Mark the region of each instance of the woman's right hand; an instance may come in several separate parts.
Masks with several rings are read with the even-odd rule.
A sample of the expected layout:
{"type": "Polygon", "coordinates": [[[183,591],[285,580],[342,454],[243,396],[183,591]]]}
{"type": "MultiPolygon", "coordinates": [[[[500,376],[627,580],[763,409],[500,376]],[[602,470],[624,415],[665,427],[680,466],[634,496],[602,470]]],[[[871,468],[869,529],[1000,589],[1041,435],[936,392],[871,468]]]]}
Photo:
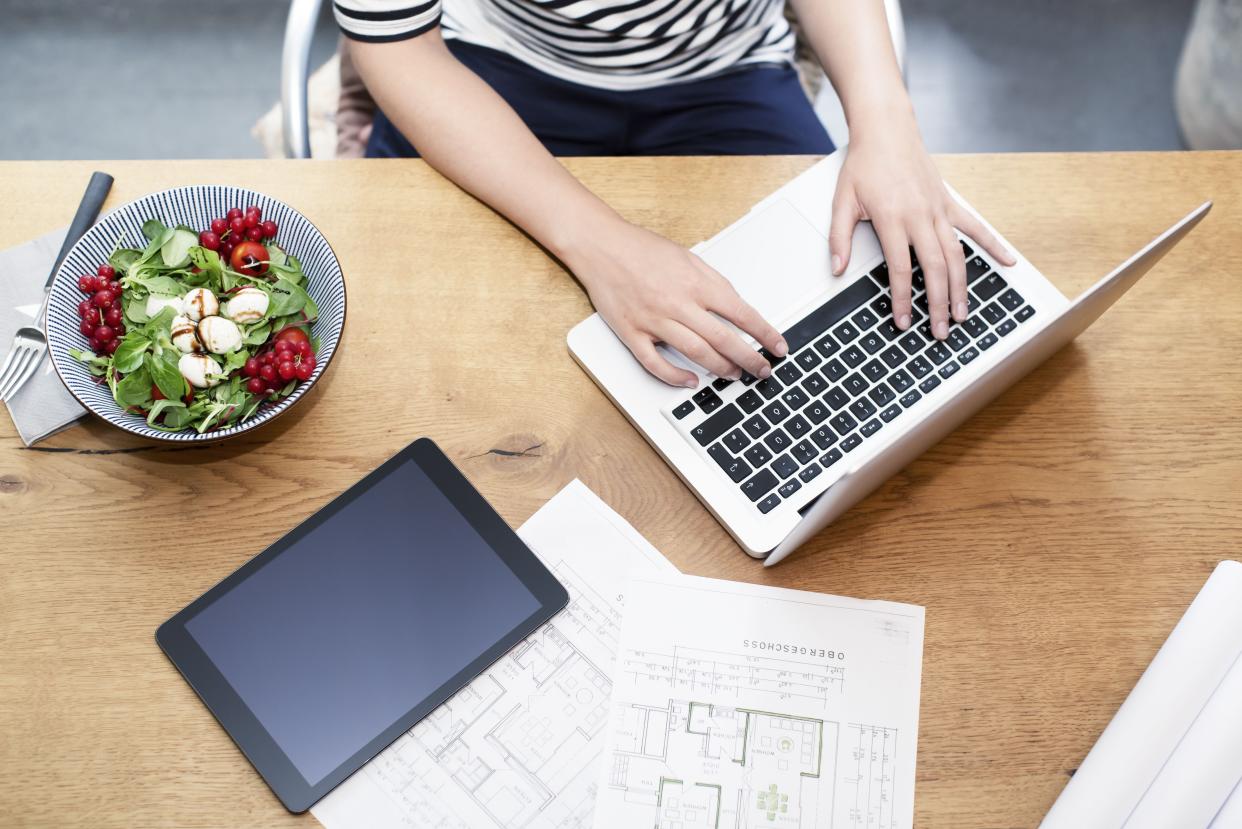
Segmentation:
{"type": "Polygon", "coordinates": [[[596,309],[644,367],[665,383],[693,388],[698,384],[696,375],[669,362],[655,347],[665,343],[717,376],[735,379],[744,371],[762,379],[771,374],[769,362],[724,321],[734,324],[779,358],[789,351],[780,333],[742,299],[727,280],[690,251],[661,236],[618,218],[602,233],[592,234],[592,242],[562,257],[586,289],[596,309]]]}

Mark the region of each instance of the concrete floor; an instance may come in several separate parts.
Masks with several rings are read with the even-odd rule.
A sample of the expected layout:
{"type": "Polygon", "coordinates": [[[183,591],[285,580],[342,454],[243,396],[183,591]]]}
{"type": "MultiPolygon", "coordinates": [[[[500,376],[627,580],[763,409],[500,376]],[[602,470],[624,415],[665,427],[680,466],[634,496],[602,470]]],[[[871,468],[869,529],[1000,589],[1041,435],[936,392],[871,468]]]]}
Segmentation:
{"type": "MultiPolygon", "coordinates": [[[[279,0],[0,0],[0,97],[6,112],[0,127],[0,159],[105,158],[223,158],[261,155],[249,128],[278,97],[279,54],[287,5],[279,0]]],[[[984,0],[904,0],[909,46],[909,81],[929,147],[938,152],[1025,150],[1166,149],[1181,148],[1171,100],[1173,76],[1193,0],[1042,0],[1038,3],[995,3],[984,0]]],[[[316,65],[334,49],[335,29],[325,9],[311,62],[316,65]]]]}

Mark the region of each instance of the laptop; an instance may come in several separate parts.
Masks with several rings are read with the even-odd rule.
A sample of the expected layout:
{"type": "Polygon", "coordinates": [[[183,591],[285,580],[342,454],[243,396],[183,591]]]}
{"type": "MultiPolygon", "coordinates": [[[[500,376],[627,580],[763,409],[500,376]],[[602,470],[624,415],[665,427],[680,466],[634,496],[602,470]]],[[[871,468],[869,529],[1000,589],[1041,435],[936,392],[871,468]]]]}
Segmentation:
{"type": "Polygon", "coordinates": [[[672,349],[661,347],[671,361],[695,372],[701,380],[696,390],[672,387],[647,374],[597,313],[573,328],[567,337],[571,354],[746,551],[769,565],[781,560],[1089,326],[1209,212],[1211,202],[1199,206],[1076,299],[1068,300],[992,226],[986,225],[1017,257],[1015,266],[1001,266],[969,239],[960,237],[967,264],[970,312],[966,322],[952,324],[946,342],[932,338],[921,270],[913,271],[914,324],[905,332],[893,325],[887,271],[877,238],[867,222],[855,231],[850,266],[840,278],[831,276],[827,238],[832,197],[846,149],[829,156],[754,206],[745,216],[693,251],[732,282],[742,297],[781,330],[789,346],[789,356],[779,360],[764,352],[773,366],[772,377],[760,381],[746,374],[736,381],[715,377],[672,349]]]}

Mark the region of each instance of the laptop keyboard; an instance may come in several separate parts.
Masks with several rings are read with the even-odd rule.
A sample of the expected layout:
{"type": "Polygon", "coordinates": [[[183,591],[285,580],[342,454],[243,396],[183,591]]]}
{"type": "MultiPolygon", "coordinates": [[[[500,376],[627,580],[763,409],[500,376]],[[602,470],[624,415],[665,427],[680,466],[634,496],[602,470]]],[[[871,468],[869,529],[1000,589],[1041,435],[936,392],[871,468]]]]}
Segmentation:
{"type": "Polygon", "coordinates": [[[767,513],[811,483],[827,469],[927,398],[945,381],[1034,316],[1035,309],[963,241],[967,262],[970,316],[963,324],[952,323],[946,341],[935,340],[931,332],[923,275],[916,262],[913,274],[913,323],[904,333],[892,321],[887,265],[883,263],[783,332],[790,351],[784,359],[759,350],[774,368],[771,377],[760,381],[746,373],[737,381],[717,378],[671,409],[680,431],[702,449],[762,514],[767,513]]]}

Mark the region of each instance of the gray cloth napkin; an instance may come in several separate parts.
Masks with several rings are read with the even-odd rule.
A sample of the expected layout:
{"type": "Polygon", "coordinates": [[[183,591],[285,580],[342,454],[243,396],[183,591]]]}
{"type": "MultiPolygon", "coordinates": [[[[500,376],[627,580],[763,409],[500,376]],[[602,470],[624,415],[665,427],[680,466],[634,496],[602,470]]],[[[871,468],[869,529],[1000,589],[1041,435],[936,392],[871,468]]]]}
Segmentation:
{"type": "MultiPolygon", "coordinates": [[[[68,228],[60,228],[22,245],[0,251],[0,364],[12,347],[17,328],[33,323],[43,298],[43,289],[68,228]]],[[[29,446],[72,424],[87,413],[64,387],[49,358],[45,356],[34,374],[7,404],[10,415],[23,442],[29,446]]]]}

